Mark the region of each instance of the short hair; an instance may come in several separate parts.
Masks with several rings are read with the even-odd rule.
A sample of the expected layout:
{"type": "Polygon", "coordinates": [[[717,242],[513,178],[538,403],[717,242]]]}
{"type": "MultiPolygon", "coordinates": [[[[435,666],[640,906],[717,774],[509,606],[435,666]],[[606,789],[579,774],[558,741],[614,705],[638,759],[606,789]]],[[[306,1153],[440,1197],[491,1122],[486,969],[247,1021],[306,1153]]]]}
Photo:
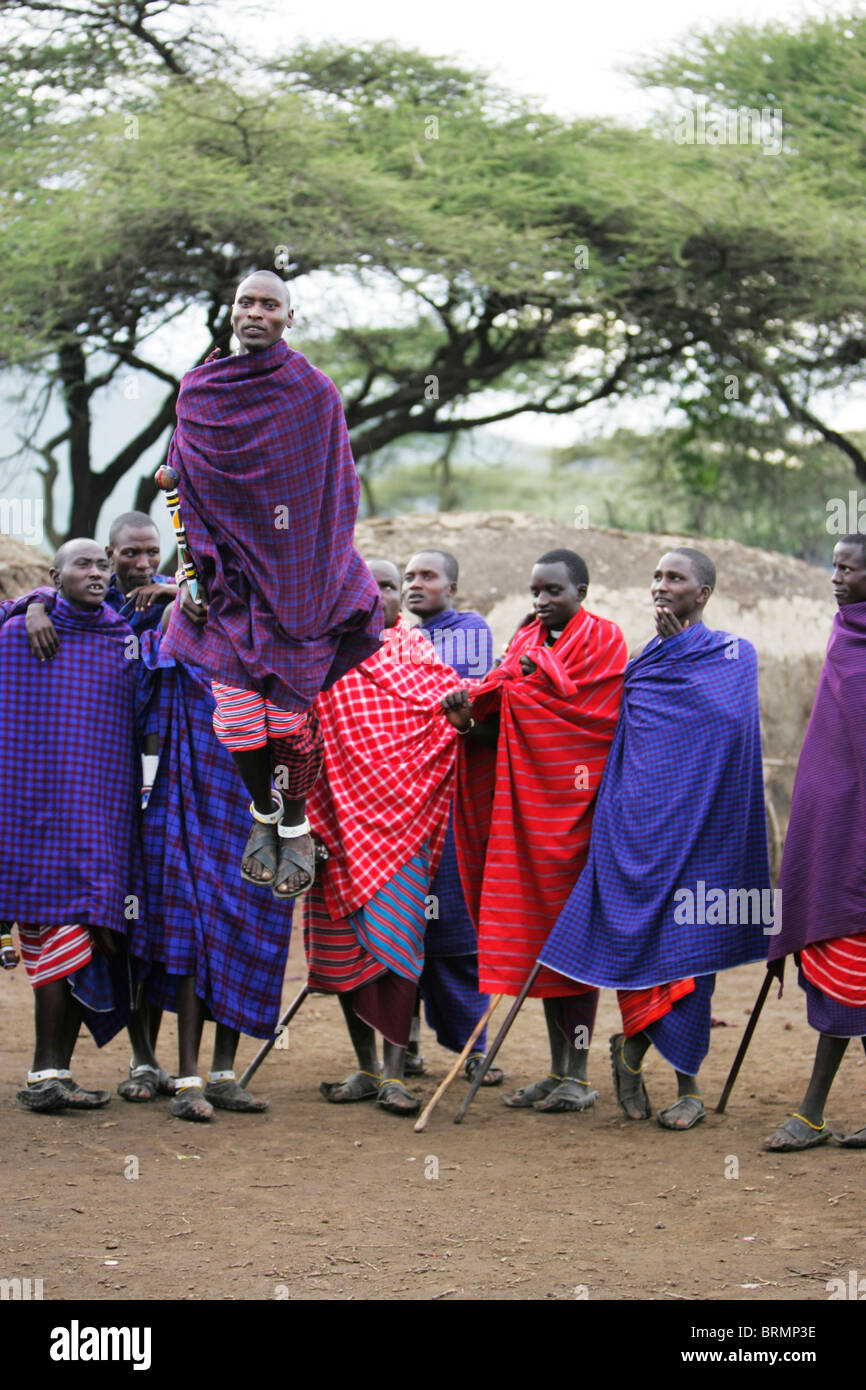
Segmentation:
{"type": "Polygon", "coordinates": [[[577,587],[589,584],[589,572],[585,561],[576,553],[567,549],[554,549],[541,556],[535,563],[540,564],[550,564],[561,563],[565,565],[572,583],[577,587]]]}
{"type": "Polygon", "coordinates": [[[94,544],[101,552],[101,548],[89,537],[70,537],[57,550],[52,561],[51,568],[60,570],[65,562],[69,553],[73,546],[83,543],[94,544]]]}
{"type": "Polygon", "coordinates": [[[251,278],[258,276],[262,276],[276,281],[280,286],[285,299],[287,309],[292,307],[291,296],[288,284],[278,273],[270,269],[257,269],[244,276],[239,282],[236,290],[236,294],[241,285],[251,278]]]}
{"type": "Polygon", "coordinates": [[[443,568],[449,581],[457,582],[459,575],[459,566],[458,561],[454,555],[443,550],[433,547],[422,547],[414,554],[431,554],[440,557],[443,563],[443,568]]]}
{"type": "Polygon", "coordinates": [[[859,548],[863,562],[866,562],[866,534],[862,533],[854,533],[841,536],[835,544],[843,544],[855,546],[859,548]]]}
{"type": "Polygon", "coordinates": [[[128,527],[139,529],[150,528],[159,533],[156,523],[150,515],[141,511],[130,511],[121,514],[112,521],[109,532],[109,545],[113,547],[116,543],[117,536],[121,530],[128,527]]]}
{"type": "Polygon", "coordinates": [[[715,565],[706,554],[694,548],[680,546],[673,549],[670,553],[685,556],[690,562],[700,585],[709,587],[711,594],[714,590],[717,577],[715,565]]]}
{"type": "Polygon", "coordinates": [[[398,589],[402,583],[402,572],[399,566],[391,560],[384,557],[376,556],[367,561],[368,568],[372,568],[374,564],[384,565],[390,568],[394,571],[397,581],[398,589]]]}

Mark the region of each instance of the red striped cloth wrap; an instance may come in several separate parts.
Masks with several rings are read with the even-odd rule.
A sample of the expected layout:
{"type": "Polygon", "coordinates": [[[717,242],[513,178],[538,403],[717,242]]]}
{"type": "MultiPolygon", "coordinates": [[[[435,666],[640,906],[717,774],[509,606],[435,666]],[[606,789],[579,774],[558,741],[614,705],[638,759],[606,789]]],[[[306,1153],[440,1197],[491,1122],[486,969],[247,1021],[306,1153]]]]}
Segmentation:
{"type": "MultiPolygon", "coordinates": [[[[496,749],[461,739],[455,816],[459,864],[466,901],[479,932],[479,990],[516,996],[528,976],[584,865],[587,856],[594,805],[618,715],[627,653],[623,634],[614,623],[580,609],[551,648],[544,645],[547,632],[538,620],[517,632],[504,659],[473,691],[473,715],[477,720],[499,711],[500,731],[496,749]],[[519,658],[526,654],[539,668],[529,676],[522,675],[519,658]]],[[[589,988],[543,967],[530,993],[532,997],[560,997],[583,993],[589,988]]]]}
{"type": "Polygon", "coordinates": [[[800,961],[803,975],[826,995],[850,1007],[866,1007],[866,936],[861,934],[834,938],[805,946],[801,953],[800,961]]]}
{"type": "Polygon", "coordinates": [[[427,841],[430,851],[431,877],[441,856],[453,785],[458,736],[439,708],[444,694],[468,684],[440,660],[428,638],[418,629],[407,629],[399,619],[396,626],[383,632],[383,648],[344,676],[332,687],[318,696],[315,705],[323,735],[323,771],[305,803],[313,832],[326,846],[330,856],[319,877],[329,915],[335,922],[362,907],[427,841]]]}

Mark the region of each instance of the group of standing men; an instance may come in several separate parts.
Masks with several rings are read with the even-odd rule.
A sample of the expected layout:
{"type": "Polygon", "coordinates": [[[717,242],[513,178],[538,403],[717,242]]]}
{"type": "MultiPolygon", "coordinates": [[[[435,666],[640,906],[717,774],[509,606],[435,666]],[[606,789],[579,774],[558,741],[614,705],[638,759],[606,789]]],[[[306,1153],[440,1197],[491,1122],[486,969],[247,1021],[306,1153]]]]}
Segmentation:
{"type": "MultiPolygon", "coordinates": [[[[53,586],[0,606],[0,823],[21,850],[0,864],[0,921],[14,922],[36,997],[35,1060],[19,1099],[33,1111],[103,1106],[109,1094],[80,1088],[69,1068],[82,1018],[100,1043],[128,1025],[134,1056],[120,1094],[136,1102],[169,1092],[175,1116],[206,1121],[217,1108],[256,1112],[267,1106],[240,1087],[232,1069],[240,1031],[267,1039],[276,1028],[295,897],[302,894],[310,989],[338,993],[359,1069],[342,1081],[321,1083],[331,1104],[371,1100],[396,1115],[418,1112],[405,1080],[424,1071],[413,1037],[419,996],[441,1044],[462,1052],[495,994],[517,995],[532,972],[531,996],[542,998],[550,1044],[550,1073],[506,1098],[509,1107],[574,1113],[597,1099],[586,1069],[600,987],[617,989],[624,1027],[610,1043],[616,1098],[629,1120],[652,1117],[641,1065],[651,1045],[675,1068],[678,1096],[656,1116],[665,1129],[689,1130],[705,1116],[697,1073],[709,1046],[714,974],[741,963],[796,953],[820,1047],[804,1104],[768,1142],[773,1149],[808,1148],[829,1136],[822,1107],[849,1036],[866,1036],[866,902],[861,855],[836,863],[826,842],[838,811],[812,819],[819,764],[845,762],[847,795],[856,799],[866,781],[857,717],[866,630],[866,537],[844,537],[833,558],[839,615],[798,775],[779,915],[770,893],[755,650],[743,639],[705,627],[703,613],[717,580],[711,560],[687,546],[664,554],[651,581],[657,633],[630,662],[619,627],[582,607],[590,577],[583,559],[567,549],[543,554],[530,574],[533,610],[494,664],[490,631],[480,616],[456,611],[457,561],[440,550],[421,551],[402,570],[389,559],[364,563],[351,543],[359,493],[337,390],[282,338],[292,314],[285,285],[269,272],[256,272],[239,286],[232,315],[240,353],[211,359],[183,378],[169,463],[177,473],[183,526],[197,572],[161,580],[157,528],[139,512],[117,518],[106,553],[89,540],[69,541],[54,558],[53,586]],[[155,1058],[162,1009],[178,1012],[179,1076],[173,1082],[155,1058]],[[208,1082],[197,1071],[204,1019],[218,1024],[208,1082]],[[420,624],[403,625],[401,597],[420,624]]],[[[486,1064],[483,1030],[465,1064],[468,1078],[486,1064]]]]}

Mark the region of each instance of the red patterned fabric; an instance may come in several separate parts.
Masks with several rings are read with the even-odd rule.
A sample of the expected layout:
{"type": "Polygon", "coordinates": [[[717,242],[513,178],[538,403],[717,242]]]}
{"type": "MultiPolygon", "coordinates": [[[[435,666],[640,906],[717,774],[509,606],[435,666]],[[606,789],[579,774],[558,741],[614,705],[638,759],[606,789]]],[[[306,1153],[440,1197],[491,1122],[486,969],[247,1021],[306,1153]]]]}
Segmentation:
{"type": "MultiPolygon", "coordinates": [[[[503,663],[477,685],[472,713],[477,720],[499,711],[500,731],[496,749],[461,739],[456,806],[456,835],[461,875],[468,905],[479,932],[479,987],[482,992],[516,995],[530,972],[586,861],[594,804],[617,719],[627,656],[623,635],[615,624],[582,610],[573,617],[552,647],[545,646],[546,631],[538,620],[515,634],[503,663]],[[521,675],[520,656],[528,655],[539,668],[529,676],[521,675]]],[[[530,994],[534,997],[558,997],[583,993],[588,988],[545,968],[541,971],[530,994]]]]}
{"type": "Polygon", "coordinates": [[[695,985],[693,977],[637,990],[617,990],[625,1037],[633,1037],[669,1013],[678,1000],[693,992],[695,985]]]}
{"type": "Polygon", "coordinates": [[[438,864],[445,832],[452,789],[458,736],[439,709],[442,695],[464,684],[438,657],[427,637],[417,629],[406,629],[401,621],[383,634],[383,649],[341,678],[337,684],[317,698],[315,708],[321,723],[324,745],[323,770],[306,803],[313,832],[326,845],[330,856],[323,884],[326,907],[333,920],[344,918],[364,905],[425,842],[429,842],[432,872],[438,864]]]}
{"type": "Polygon", "coordinates": [[[866,936],[862,935],[839,937],[804,947],[801,953],[801,967],[805,978],[831,998],[839,1001],[850,1007],[866,1007],[866,936]]]}
{"type": "Polygon", "coordinates": [[[21,955],[29,980],[34,988],[65,978],[89,963],[92,957],[92,946],[90,934],[86,928],[76,924],[53,926],[18,924],[18,932],[21,955]]]}

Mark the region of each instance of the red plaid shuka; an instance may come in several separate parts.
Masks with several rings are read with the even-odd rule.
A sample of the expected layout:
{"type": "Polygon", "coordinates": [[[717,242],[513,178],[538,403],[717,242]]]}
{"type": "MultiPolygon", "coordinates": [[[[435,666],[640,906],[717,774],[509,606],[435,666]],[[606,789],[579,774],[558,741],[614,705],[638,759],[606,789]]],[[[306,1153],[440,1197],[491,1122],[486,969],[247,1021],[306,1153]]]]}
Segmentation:
{"type": "Polygon", "coordinates": [[[383,648],[319,696],[314,707],[321,722],[324,750],[323,770],[306,803],[313,832],[327,846],[330,858],[320,877],[326,905],[332,920],[344,918],[364,905],[427,840],[430,844],[431,872],[437,867],[447,824],[458,736],[439,709],[444,694],[467,684],[439,659],[427,636],[399,623],[383,633],[383,648]]]}
{"type": "MultiPolygon", "coordinates": [[[[517,995],[531,970],[584,865],[588,850],[593,809],[618,715],[627,656],[624,638],[616,625],[580,609],[551,648],[544,645],[547,632],[538,620],[517,632],[501,665],[481,681],[474,692],[473,715],[478,718],[500,711],[500,731],[496,750],[461,740],[456,805],[456,841],[467,904],[479,931],[479,990],[517,995]],[[529,676],[522,676],[519,658],[526,654],[539,668],[529,676]]],[[[544,967],[531,990],[532,997],[561,997],[583,993],[588,988],[544,967]]]]}
{"type": "Polygon", "coordinates": [[[861,935],[845,936],[810,944],[804,947],[801,954],[801,966],[803,975],[826,995],[850,1007],[861,1008],[866,1005],[866,936],[861,935]]]}

